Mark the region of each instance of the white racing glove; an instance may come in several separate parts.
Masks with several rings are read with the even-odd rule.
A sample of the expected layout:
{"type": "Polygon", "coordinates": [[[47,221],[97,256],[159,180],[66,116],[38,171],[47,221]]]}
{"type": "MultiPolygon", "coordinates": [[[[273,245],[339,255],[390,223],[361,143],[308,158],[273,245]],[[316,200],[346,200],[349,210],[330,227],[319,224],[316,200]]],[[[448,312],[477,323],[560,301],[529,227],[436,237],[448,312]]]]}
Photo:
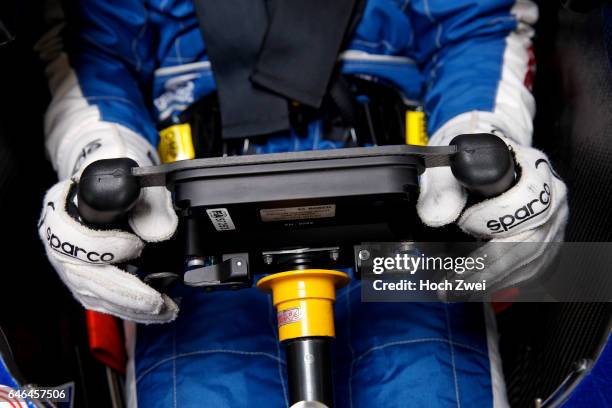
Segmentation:
{"type": "Polygon", "coordinates": [[[129,224],[134,233],[117,230],[100,230],[91,228],[79,221],[77,216],[68,212],[69,200],[73,199],[73,187],[85,167],[93,161],[110,158],[128,157],[133,159],[140,165],[152,165],[157,161],[154,149],[143,138],[124,127],[105,123],[100,129],[91,131],[75,140],[63,140],[53,161],[61,181],[54,185],[47,193],[44,199],[44,206],[38,226],[40,236],[45,246],[48,258],[63,281],[85,308],[114,315],[125,319],[143,323],[169,322],[177,316],[178,307],[168,296],[161,294],[141,281],[135,276],[115,266],[139,256],[144,246],[144,241],[155,242],[166,240],[173,236],[178,224],[178,219],[173,207],[169,191],[164,187],[143,188],[140,198],[129,215],[129,224]]]}
{"type": "Polygon", "coordinates": [[[508,287],[529,279],[546,267],[554,256],[556,247],[549,243],[562,241],[568,216],[567,187],[554,171],[547,157],[543,152],[505,137],[498,127],[478,119],[478,114],[474,113],[450,122],[432,136],[429,145],[447,145],[456,135],[474,133],[492,133],[501,137],[512,149],[517,170],[517,181],[507,192],[465,208],[467,201],[468,193],[455,179],[449,167],[427,169],[420,181],[420,195],[416,209],[422,221],[428,226],[439,227],[455,222],[467,234],[490,241],[478,250],[473,256],[488,254],[485,271],[466,272],[461,278],[469,282],[485,279],[489,289],[508,287]],[[501,242],[514,244],[496,245],[501,242]]]}

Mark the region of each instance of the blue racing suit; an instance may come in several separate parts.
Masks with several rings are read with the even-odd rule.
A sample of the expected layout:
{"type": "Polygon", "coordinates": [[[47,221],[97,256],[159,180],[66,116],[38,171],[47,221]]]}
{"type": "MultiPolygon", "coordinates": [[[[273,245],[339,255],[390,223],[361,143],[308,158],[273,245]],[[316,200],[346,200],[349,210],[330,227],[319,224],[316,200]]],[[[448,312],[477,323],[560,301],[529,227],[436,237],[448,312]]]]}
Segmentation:
{"type": "MultiPolygon", "coordinates": [[[[395,86],[405,99],[421,103],[426,113],[428,134],[434,134],[450,121],[467,112],[482,111],[507,134],[530,133],[534,102],[528,90],[532,74],[531,27],[537,17],[537,8],[527,0],[368,0],[362,17],[347,48],[340,53],[342,72],[383,79],[395,86]]],[[[67,56],[69,64],[60,63],[46,51],[53,101],[47,117],[47,147],[52,157],[64,133],[86,132],[91,123],[114,123],[157,146],[159,139],[155,124],[175,116],[215,89],[215,82],[191,0],[86,0],[68,3],[63,12],[68,25],[61,38],[59,29],[51,33],[61,40],[52,49],[67,56]],[[86,121],[80,112],[87,107],[86,121]]],[[[494,321],[487,307],[479,304],[361,303],[359,283],[354,281],[339,293],[335,309],[337,337],[333,351],[336,406],[463,406],[476,407],[505,406],[505,394],[495,336],[494,321]]],[[[276,338],[275,314],[269,298],[252,289],[237,292],[205,294],[194,290],[178,289],[172,294],[182,309],[177,320],[167,325],[138,326],[128,380],[129,400],[144,407],[163,406],[257,406],[275,407],[288,406],[284,356],[276,338]]],[[[337,146],[320,138],[321,130],[315,122],[305,138],[291,133],[257,149],[261,152],[330,148],[337,146]]]]}

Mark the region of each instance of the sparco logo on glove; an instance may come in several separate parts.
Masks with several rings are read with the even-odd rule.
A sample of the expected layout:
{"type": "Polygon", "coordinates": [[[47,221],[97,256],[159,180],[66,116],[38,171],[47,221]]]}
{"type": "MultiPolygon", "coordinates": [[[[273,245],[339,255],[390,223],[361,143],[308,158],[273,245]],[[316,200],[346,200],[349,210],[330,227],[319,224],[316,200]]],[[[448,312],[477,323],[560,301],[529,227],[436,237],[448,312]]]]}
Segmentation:
{"type": "Polygon", "coordinates": [[[489,220],[486,225],[490,229],[492,234],[495,234],[507,231],[541,214],[549,209],[551,201],[551,190],[548,184],[544,182],[542,189],[539,193],[538,197],[529,201],[510,214],[506,214],[496,219],[489,220]]]}
{"type": "Polygon", "coordinates": [[[115,258],[113,254],[108,252],[101,254],[94,251],[89,251],[67,241],[62,242],[60,238],[52,232],[49,226],[46,231],[48,245],[49,243],[50,248],[62,254],[85,262],[97,264],[98,263],[106,263],[111,262],[115,258]]]}

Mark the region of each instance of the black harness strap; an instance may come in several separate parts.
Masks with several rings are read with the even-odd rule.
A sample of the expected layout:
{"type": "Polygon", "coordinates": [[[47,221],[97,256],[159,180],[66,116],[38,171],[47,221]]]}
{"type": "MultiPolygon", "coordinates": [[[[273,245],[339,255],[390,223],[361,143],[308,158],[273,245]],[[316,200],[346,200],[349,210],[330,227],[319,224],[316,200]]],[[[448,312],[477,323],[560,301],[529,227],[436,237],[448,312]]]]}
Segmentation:
{"type": "Polygon", "coordinates": [[[266,37],[254,71],[251,77],[252,81],[274,92],[311,107],[318,108],[325,94],[354,6],[355,0],[277,0],[266,37]]]}
{"type": "Polygon", "coordinates": [[[202,32],[216,82],[223,130],[222,135],[224,139],[247,137],[253,135],[270,133],[289,128],[289,118],[286,100],[253,85],[249,79],[259,53],[268,25],[268,12],[263,0],[194,0],[202,32]]]}
{"type": "Polygon", "coordinates": [[[195,0],[196,9],[217,85],[222,127],[223,139],[240,138],[268,134],[289,128],[288,100],[294,100],[309,106],[319,107],[327,89],[347,28],[354,26],[356,11],[361,11],[362,7],[355,7],[362,1],[354,0],[195,0]]]}

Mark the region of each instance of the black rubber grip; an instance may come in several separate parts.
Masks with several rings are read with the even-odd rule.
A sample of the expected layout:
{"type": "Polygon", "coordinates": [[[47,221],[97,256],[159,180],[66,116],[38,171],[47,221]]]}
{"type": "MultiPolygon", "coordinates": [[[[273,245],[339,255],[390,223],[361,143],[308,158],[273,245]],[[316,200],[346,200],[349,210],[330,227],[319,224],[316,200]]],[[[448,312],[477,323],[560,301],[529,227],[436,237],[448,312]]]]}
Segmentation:
{"type": "Polygon", "coordinates": [[[511,188],[515,180],[515,165],[512,152],[502,139],[492,134],[480,133],[482,134],[465,134],[456,136],[449,144],[457,146],[457,153],[450,158],[451,169],[456,179],[469,191],[481,197],[488,198],[498,196],[511,188]]]}
{"type": "Polygon", "coordinates": [[[140,196],[140,186],[137,178],[132,175],[132,168],[139,166],[134,160],[127,158],[100,160],[92,163],[83,170],[78,186],[78,212],[82,219],[88,224],[100,226],[110,225],[120,222],[134,205],[140,196]]]}

